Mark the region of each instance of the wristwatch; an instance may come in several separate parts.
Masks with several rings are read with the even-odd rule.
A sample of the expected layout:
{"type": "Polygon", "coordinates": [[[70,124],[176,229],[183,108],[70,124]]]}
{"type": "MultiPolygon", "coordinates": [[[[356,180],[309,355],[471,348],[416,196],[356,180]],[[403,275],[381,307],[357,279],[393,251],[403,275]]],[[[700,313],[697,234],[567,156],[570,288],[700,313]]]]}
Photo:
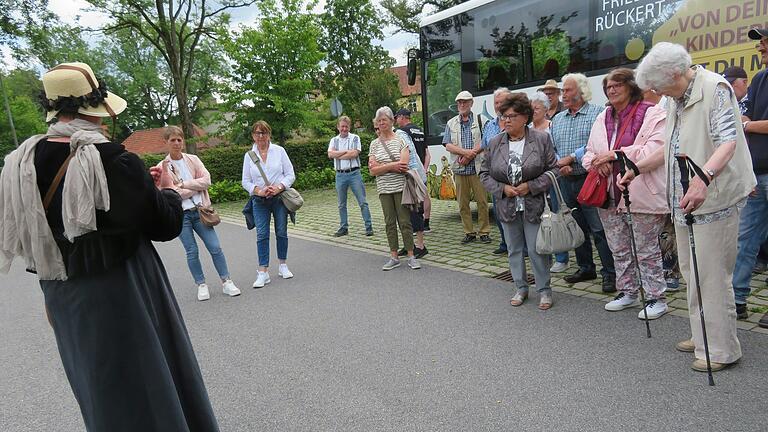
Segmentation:
{"type": "Polygon", "coordinates": [[[714,180],[715,175],[715,171],[707,168],[703,168],[703,169],[707,174],[710,177],[710,181],[714,180]]]}

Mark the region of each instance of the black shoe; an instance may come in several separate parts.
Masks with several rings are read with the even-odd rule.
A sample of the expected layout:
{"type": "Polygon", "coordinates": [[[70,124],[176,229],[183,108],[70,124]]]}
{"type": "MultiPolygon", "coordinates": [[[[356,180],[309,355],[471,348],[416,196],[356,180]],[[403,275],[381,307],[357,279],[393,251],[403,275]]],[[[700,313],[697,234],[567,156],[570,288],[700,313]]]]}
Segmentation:
{"type": "Polygon", "coordinates": [[[426,246],[423,248],[421,248],[415,247],[414,251],[414,255],[418,260],[429,253],[426,246]]]}
{"type": "Polygon", "coordinates": [[[480,235],[479,239],[481,243],[491,243],[491,238],[488,236],[490,235],[480,235]]]}
{"type": "Polygon", "coordinates": [[[591,271],[583,272],[579,269],[577,272],[571,275],[564,277],[565,282],[573,284],[580,282],[589,280],[593,280],[597,278],[595,271],[591,271]]]}
{"type": "Polygon", "coordinates": [[[759,327],[764,328],[768,328],[768,313],[767,313],[759,320],[758,325],[759,327]]]}
{"type": "Polygon", "coordinates": [[[334,233],[334,237],[339,237],[344,236],[348,234],[348,229],[344,228],[341,228],[334,233]]]}
{"type": "Polygon", "coordinates": [[[736,307],[737,319],[740,320],[744,320],[748,318],[748,312],[747,305],[745,304],[738,304],[737,302],[736,307]]]}
{"type": "Polygon", "coordinates": [[[508,250],[505,248],[498,247],[497,249],[492,252],[495,255],[504,255],[508,254],[508,250]]]}
{"type": "Polygon", "coordinates": [[[372,228],[367,228],[366,231],[365,235],[370,237],[374,235],[374,232],[372,228]]]}
{"type": "Polygon", "coordinates": [[[399,251],[398,252],[398,256],[406,256],[407,254],[407,250],[404,248],[403,248],[399,251]]]}
{"type": "Polygon", "coordinates": [[[424,233],[428,233],[431,232],[431,229],[428,221],[425,221],[424,225],[424,229],[423,231],[424,233]]]}
{"type": "Polygon", "coordinates": [[[615,276],[610,274],[602,277],[602,291],[605,293],[612,293],[616,292],[616,285],[615,276]]]}
{"type": "Polygon", "coordinates": [[[464,238],[461,241],[461,243],[466,244],[472,242],[473,242],[476,240],[476,236],[472,234],[466,234],[464,238]]]}

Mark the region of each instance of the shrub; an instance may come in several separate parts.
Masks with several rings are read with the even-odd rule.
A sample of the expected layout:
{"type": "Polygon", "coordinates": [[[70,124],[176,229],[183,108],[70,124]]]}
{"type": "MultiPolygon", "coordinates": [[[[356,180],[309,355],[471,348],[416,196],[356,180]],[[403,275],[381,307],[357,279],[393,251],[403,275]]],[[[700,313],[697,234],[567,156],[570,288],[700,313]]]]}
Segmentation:
{"type": "Polygon", "coordinates": [[[240,182],[236,182],[231,180],[223,180],[211,184],[210,188],[208,190],[210,198],[212,203],[217,203],[247,199],[249,195],[243,188],[240,182]]]}
{"type": "Polygon", "coordinates": [[[158,164],[165,156],[165,154],[145,154],[140,156],[144,163],[147,168],[148,169],[158,164]]]}
{"type": "Polygon", "coordinates": [[[322,169],[306,170],[296,173],[296,180],[292,186],[299,190],[305,190],[321,188],[330,186],[335,183],[335,171],[331,168],[327,167],[322,169]]]}

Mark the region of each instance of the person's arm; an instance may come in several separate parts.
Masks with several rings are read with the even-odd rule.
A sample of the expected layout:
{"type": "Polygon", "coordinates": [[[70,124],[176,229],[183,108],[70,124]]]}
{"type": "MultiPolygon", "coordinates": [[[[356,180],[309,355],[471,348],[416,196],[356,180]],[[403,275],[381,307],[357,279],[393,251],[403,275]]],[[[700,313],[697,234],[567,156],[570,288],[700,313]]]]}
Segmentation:
{"type": "Polygon", "coordinates": [[[424,168],[428,171],[429,170],[429,166],[431,162],[431,155],[429,150],[429,146],[426,146],[426,143],[424,144],[426,147],[425,152],[424,168]]]}
{"type": "Polygon", "coordinates": [[[452,142],[452,140],[449,127],[446,124],[446,128],[443,137],[443,144],[448,152],[460,156],[466,156],[472,150],[466,150],[452,142]]]}
{"type": "Polygon", "coordinates": [[[180,188],[195,191],[205,191],[210,187],[211,183],[210,173],[205,167],[201,160],[196,155],[189,155],[195,169],[194,171],[190,170],[195,178],[191,180],[184,180],[179,186],[180,188]]]}
{"type": "Polygon", "coordinates": [[[553,173],[557,176],[559,173],[554,147],[550,136],[547,136],[547,141],[544,146],[544,151],[543,158],[545,162],[546,170],[539,176],[521,184],[517,188],[520,195],[527,195],[529,192],[531,195],[546,194],[552,185],[551,178],[546,173],[547,170],[553,173]]]}
{"type": "Polygon", "coordinates": [[[329,148],[328,146],[327,154],[329,159],[338,159],[341,154],[343,154],[343,151],[336,150],[334,144],[334,138],[332,138],[329,143],[329,148]]]}
{"type": "Polygon", "coordinates": [[[294,182],[296,178],[293,165],[285,149],[281,149],[282,153],[281,160],[283,175],[281,182],[283,190],[291,187],[294,182]]]}
{"type": "Polygon", "coordinates": [[[489,142],[489,154],[485,155],[488,157],[483,158],[478,174],[484,189],[489,193],[497,200],[501,200],[504,195],[504,186],[505,184],[498,181],[491,176],[490,171],[491,164],[490,147],[493,144],[489,142]]]}
{"type": "Polygon", "coordinates": [[[251,195],[260,195],[259,190],[256,183],[251,175],[250,168],[251,159],[247,152],[244,156],[244,161],[243,165],[242,174],[241,184],[244,189],[251,195]]]}

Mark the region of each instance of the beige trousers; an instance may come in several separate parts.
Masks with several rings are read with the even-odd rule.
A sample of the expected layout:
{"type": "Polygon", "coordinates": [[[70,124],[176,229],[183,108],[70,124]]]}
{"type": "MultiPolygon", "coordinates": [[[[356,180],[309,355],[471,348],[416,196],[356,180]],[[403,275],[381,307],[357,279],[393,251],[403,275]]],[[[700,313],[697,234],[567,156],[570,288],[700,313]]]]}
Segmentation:
{"type": "MultiPolygon", "coordinates": [[[[693,226],[700,286],[711,361],[722,363],[733,363],[743,355],[737,336],[736,315],[732,280],[737,252],[737,243],[739,223],[739,216],[737,212],[730,217],[713,223],[693,226]]],[[[693,260],[689,239],[689,227],[675,224],[676,238],[680,270],[687,283],[687,293],[690,323],[692,336],[695,346],[695,357],[704,361],[705,355],[701,323],[699,312],[700,299],[698,298],[693,271],[693,260]]]]}
{"type": "Polygon", "coordinates": [[[463,229],[465,234],[475,234],[470,205],[470,198],[473,193],[474,198],[477,203],[478,213],[478,220],[479,230],[476,232],[482,235],[488,235],[490,231],[489,216],[487,200],[487,194],[477,174],[471,175],[455,175],[456,192],[460,215],[462,221],[463,229]]]}

